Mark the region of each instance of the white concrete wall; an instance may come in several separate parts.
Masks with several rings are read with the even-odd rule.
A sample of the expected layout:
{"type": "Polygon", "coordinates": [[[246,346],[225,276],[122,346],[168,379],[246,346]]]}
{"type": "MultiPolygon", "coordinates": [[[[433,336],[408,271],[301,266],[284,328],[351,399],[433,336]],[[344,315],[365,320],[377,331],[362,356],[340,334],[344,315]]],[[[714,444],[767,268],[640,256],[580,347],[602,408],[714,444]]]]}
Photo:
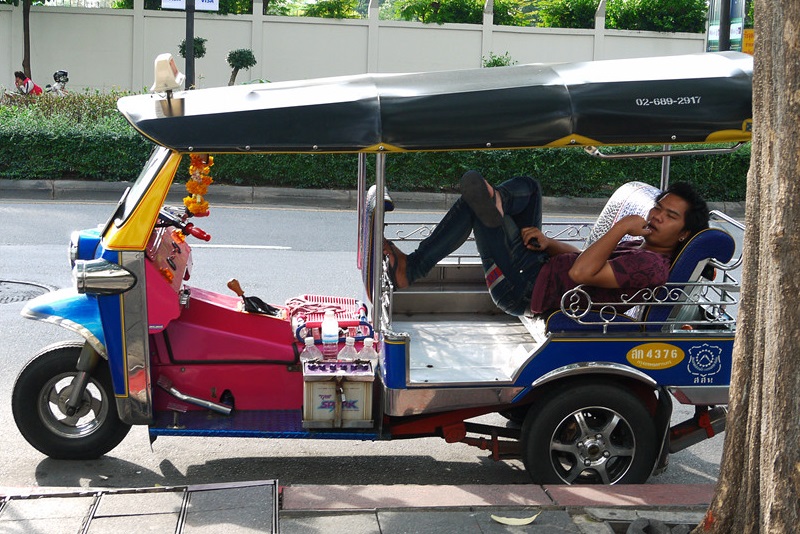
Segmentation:
{"type": "Polygon", "coordinates": [[[14,89],[14,82],[13,71],[20,70],[21,62],[21,55],[17,58],[12,54],[11,43],[14,39],[22,39],[22,33],[21,28],[18,36],[12,29],[12,5],[0,4],[0,92],[3,88],[10,89],[14,89]]]}
{"type": "MultiPolygon", "coordinates": [[[[195,14],[195,35],[206,38],[207,56],[196,61],[196,78],[198,87],[225,86],[231,74],[225,58],[229,49],[252,48],[258,62],[255,68],[238,73],[237,82],[259,79],[278,81],[377,72],[412,72],[480,67],[490,52],[501,56],[507,52],[517,63],[558,62],[696,53],[705,51],[705,35],[603,30],[603,17],[598,17],[598,30],[581,30],[493,26],[491,14],[485,15],[483,25],[453,24],[440,25],[378,20],[377,8],[371,9],[369,19],[348,20],[261,16],[261,0],[255,0],[255,15],[221,16],[204,13],[195,14]]],[[[34,80],[42,86],[52,82],[52,73],[62,68],[70,72],[69,89],[117,89],[139,91],[152,84],[152,61],[158,53],[171,52],[182,67],[183,61],[178,54],[178,45],[185,36],[185,14],[181,12],[143,10],[143,0],[135,0],[134,10],[45,7],[31,7],[31,64],[34,80]]],[[[13,72],[22,68],[22,6],[0,5],[0,85],[13,88],[13,72]]]]}

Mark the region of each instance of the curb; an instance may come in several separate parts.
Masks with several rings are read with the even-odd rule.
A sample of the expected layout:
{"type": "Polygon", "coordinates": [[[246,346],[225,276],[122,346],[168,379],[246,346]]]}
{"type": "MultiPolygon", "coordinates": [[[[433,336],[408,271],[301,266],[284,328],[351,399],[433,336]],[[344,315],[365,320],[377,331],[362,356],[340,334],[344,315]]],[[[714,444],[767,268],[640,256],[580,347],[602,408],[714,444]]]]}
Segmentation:
{"type": "Polygon", "coordinates": [[[714,484],[652,484],[609,486],[497,485],[390,485],[340,486],[334,485],[301,485],[283,485],[283,511],[335,512],[398,508],[420,510],[428,509],[493,507],[506,508],[526,506],[536,506],[552,508],[653,509],[706,509],[714,495],[714,484]]]}
{"type": "MultiPolygon", "coordinates": [[[[222,204],[317,208],[347,210],[357,209],[357,191],[347,190],[302,189],[221,185],[214,185],[210,200],[222,204]]],[[[51,201],[105,201],[116,202],[131,182],[107,182],[64,180],[20,180],[0,179],[0,199],[51,201]]],[[[403,210],[421,210],[446,211],[458,197],[456,193],[396,192],[391,194],[396,206],[403,210]]],[[[543,197],[543,211],[580,214],[599,213],[607,202],[605,198],[543,197]]],[[[735,218],[745,217],[745,202],[709,202],[709,207],[723,212],[735,218]]],[[[167,197],[168,201],[180,203],[186,194],[183,184],[173,184],[167,197]]]]}

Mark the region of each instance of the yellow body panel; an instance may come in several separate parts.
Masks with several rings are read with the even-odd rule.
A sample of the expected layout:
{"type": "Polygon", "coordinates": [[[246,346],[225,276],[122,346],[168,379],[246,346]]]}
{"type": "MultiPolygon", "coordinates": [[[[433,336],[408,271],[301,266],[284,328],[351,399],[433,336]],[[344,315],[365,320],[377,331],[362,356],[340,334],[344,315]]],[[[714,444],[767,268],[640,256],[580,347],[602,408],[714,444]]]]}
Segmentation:
{"type": "Polygon", "coordinates": [[[134,211],[121,226],[111,225],[104,238],[104,247],[110,250],[125,251],[144,250],[146,246],[160,209],[168,193],[182,156],[178,152],[173,152],[158,174],[136,207],[134,211]]]}

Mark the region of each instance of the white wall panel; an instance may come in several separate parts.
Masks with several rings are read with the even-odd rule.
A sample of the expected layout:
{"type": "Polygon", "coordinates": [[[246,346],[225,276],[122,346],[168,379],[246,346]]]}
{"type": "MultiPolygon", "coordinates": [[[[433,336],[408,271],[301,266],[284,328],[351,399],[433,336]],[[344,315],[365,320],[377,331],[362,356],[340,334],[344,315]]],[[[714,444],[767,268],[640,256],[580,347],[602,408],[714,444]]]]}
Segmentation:
{"type": "MultiPolygon", "coordinates": [[[[372,20],[345,20],[262,16],[260,2],[256,1],[256,14],[219,16],[205,13],[195,13],[195,35],[206,38],[207,56],[196,61],[197,87],[226,86],[231,72],[226,60],[229,49],[253,48],[258,64],[252,69],[238,73],[237,83],[260,79],[275,81],[358,74],[374,70],[378,72],[406,72],[477,68],[489,54],[508,55],[518,63],[581,61],[703,52],[705,45],[704,34],[674,34],[604,30],[578,30],[492,26],[490,16],[484,25],[452,24],[441,25],[377,20],[377,10],[371,10],[372,20]]],[[[31,65],[35,81],[41,85],[52,83],[52,73],[60,68],[70,71],[70,90],[115,88],[140,91],[152,83],[153,59],[162,52],[171,52],[182,69],[185,61],[178,55],[178,45],[187,32],[184,12],[143,10],[141,0],[137,0],[134,10],[31,7],[31,65]]],[[[0,84],[13,88],[13,71],[22,67],[22,10],[5,4],[0,6],[0,84]]]]}

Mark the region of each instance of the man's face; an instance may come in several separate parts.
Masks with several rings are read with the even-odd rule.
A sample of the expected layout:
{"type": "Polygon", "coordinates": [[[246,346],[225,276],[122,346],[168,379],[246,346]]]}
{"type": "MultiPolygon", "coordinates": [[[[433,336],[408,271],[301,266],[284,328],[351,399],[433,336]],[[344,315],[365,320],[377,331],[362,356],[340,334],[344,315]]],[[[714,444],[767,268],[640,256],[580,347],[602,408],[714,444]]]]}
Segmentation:
{"type": "Polygon", "coordinates": [[[659,200],[649,213],[648,220],[651,233],[644,239],[650,244],[674,249],[678,244],[691,233],[685,229],[685,215],[689,208],[689,204],[682,198],[673,194],[667,194],[659,200]]]}
{"type": "Polygon", "coordinates": [[[24,80],[18,77],[15,77],[15,84],[16,86],[20,86],[24,81],[24,80]]]}

